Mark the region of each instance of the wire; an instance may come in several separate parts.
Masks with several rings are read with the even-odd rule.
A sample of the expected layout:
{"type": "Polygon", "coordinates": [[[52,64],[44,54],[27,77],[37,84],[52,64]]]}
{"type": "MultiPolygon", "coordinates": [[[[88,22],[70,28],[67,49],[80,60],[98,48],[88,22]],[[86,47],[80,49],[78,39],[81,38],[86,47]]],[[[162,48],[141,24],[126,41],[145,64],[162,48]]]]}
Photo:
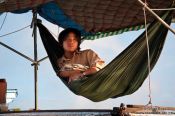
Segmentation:
{"type": "Polygon", "coordinates": [[[58,26],[58,31],[57,38],[59,36],[60,30],[60,26],[58,26]]]}
{"type": "Polygon", "coordinates": [[[0,32],[5,22],[7,16],[7,12],[6,11],[5,16],[1,25],[0,30],[0,32]]]}
{"type": "Polygon", "coordinates": [[[58,38],[58,35],[54,34],[51,30],[48,29],[49,32],[56,38],[58,38]]]}
{"type": "Polygon", "coordinates": [[[49,30],[50,33],[56,38],[58,38],[58,36],[51,31],[49,30]]]}
{"type": "Polygon", "coordinates": [[[0,37],[4,37],[5,36],[10,35],[23,30],[31,26],[32,25],[27,25],[29,26],[26,26],[22,28],[12,32],[2,35],[0,35],[0,37]]]}
{"type": "MultiPolygon", "coordinates": [[[[149,101],[147,105],[151,105],[152,107],[152,103],[151,92],[151,79],[150,74],[151,70],[150,63],[150,52],[148,38],[147,25],[147,20],[145,6],[143,8],[144,14],[145,25],[146,39],[147,48],[147,52],[148,56],[147,54],[148,60],[148,74],[149,80],[148,78],[149,84],[149,101]]],[[[146,0],[145,1],[145,5],[146,5],[146,0]]]]}

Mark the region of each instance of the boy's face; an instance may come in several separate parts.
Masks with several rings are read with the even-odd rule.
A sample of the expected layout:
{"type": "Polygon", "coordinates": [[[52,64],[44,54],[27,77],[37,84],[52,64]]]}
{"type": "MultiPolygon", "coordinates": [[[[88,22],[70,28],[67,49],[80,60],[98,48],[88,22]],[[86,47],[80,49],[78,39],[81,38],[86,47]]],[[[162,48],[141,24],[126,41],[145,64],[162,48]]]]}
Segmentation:
{"type": "Polygon", "coordinates": [[[76,37],[74,33],[70,32],[66,38],[63,42],[63,47],[65,52],[73,52],[77,50],[78,46],[78,42],[76,37]]]}

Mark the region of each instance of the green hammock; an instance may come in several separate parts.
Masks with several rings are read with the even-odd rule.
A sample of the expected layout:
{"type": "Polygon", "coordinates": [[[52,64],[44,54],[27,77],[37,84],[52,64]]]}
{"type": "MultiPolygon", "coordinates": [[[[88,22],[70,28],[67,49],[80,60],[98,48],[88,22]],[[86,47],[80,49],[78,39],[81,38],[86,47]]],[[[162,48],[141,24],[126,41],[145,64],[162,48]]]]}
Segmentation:
{"type": "MultiPolygon", "coordinates": [[[[111,62],[108,65],[98,72],[94,74],[72,82],[69,84],[62,78],[60,78],[71,91],[76,94],[79,95],[83,96],[95,102],[101,101],[110,98],[114,98],[122,96],[131,94],[137,90],[142,84],[146,78],[148,74],[147,59],[147,49],[146,45],[145,32],[143,32],[138,38],[121,53],[111,62]]],[[[150,61],[151,68],[152,70],[157,61],[159,57],[163,47],[168,30],[168,29],[163,26],[159,21],[155,20],[148,28],[148,35],[150,51],[150,61]]],[[[38,23],[38,25],[41,37],[46,50],[48,54],[50,60],[55,71],[56,73],[59,69],[59,67],[57,67],[57,60],[59,56],[60,58],[60,48],[58,43],[45,27],[40,23],[38,23]]],[[[171,22],[171,11],[167,11],[162,15],[162,19],[166,21],[169,25],[171,22]]]]}

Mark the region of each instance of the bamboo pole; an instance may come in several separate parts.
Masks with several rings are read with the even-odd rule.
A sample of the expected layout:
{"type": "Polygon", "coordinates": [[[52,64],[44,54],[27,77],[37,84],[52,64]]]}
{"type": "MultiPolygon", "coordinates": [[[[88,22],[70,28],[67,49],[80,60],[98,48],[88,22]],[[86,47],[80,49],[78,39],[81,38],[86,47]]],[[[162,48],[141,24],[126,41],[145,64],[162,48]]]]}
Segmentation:
{"type": "Polygon", "coordinates": [[[166,27],[173,33],[175,34],[175,30],[173,29],[164,21],[152,10],[143,2],[140,0],[137,1],[141,4],[153,15],[166,27]]]}

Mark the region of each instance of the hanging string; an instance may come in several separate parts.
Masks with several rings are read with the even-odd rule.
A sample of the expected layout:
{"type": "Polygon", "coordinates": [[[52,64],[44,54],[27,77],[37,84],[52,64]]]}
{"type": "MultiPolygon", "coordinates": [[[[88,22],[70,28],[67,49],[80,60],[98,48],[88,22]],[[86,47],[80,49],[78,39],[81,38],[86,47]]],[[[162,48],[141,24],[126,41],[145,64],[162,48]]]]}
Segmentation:
{"type": "Polygon", "coordinates": [[[6,11],[5,16],[1,25],[0,30],[0,32],[5,22],[7,16],[7,12],[6,11]]]}
{"type": "Polygon", "coordinates": [[[22,28],[12,32],[2,35],[0,35],[0,37],[2,37],[16,33],[25,29],[31,26],[32,25],[27,25],[29,26],[26,26],[22,28]]]}
{"type": "MultiPolygon", "coordinates": [[[[145,7],[144,6],[143,8],[144,14],[145,26],[146,38],[147,48],[147,52],[148,56],[147,54],[148,60],[148,74],[149,88],[149,101],[147,105],[151,105],[152,107],[152,103],[151,92],[151,79],[150,74],[151,70],[150,63],[150,52],[148,38],[147,25],[147,20],[145,7]]],[[[146,0],[145,1],[145,5],[146,7],[146,0]]]]}
{"type": "Polygon", "coordinates": [[[48,31],[55,37],[53,38],[58,38],[58,36],[53,32],[48,29],[48,31]]]}
{"type": "Polygon", "coordinates": [[[59,36],[60,30],[60,26],[58,26],[58,31],[57,38],[59,36]]]}

